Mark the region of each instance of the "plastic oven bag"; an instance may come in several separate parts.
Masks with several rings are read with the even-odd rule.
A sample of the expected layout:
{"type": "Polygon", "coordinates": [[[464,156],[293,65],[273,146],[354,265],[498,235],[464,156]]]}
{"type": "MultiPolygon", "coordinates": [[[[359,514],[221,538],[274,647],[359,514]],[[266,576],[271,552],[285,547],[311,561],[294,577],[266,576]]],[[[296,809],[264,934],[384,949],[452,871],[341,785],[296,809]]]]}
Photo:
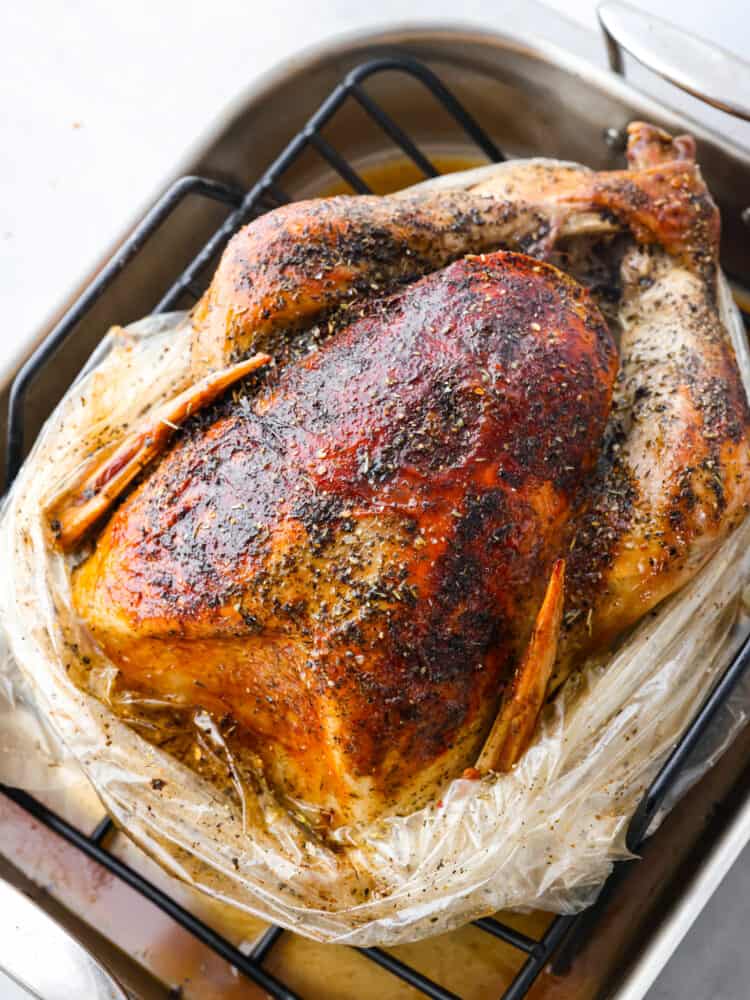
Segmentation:
{"type": "MultiPolygon", "coordinates": [[[[750,519],[742,523],[692,582],[642,622],[614,655],[588,663],[544,710],[535,742],[512,773],[452,782],[440,800],[411,815],[335,831],[335,844],[323,843],[277,803],[261,781],[241,773],[216,724],[204,713],[194,714],[183,736],[230,779],[221,785],[151,740],[137,712],[126,721],[113,702],[115,668],[90,654],[90,642],[70,606],[70,561],[47,546],[41,511],[94,446],[118,439],[126,422],[182,389],[189,376],[189,320],[181,313],[147,320],[109,333],[88,371],[77,380],[48,421],[5,502],[0,531],[3,571],[0,583],[0,618],[7,638],[0,675],[0,779],[35,792],[64,775],[74,783],[73,758],[121,829],[170,872],[223,902],[319,940],[368,946],[399,943],[447,930],[502,908],[533,908],[572,913],[591,903],[615,860],[629,856],[624,842],[628,823],[644,791],[747,631],[741,593],[750,576],[750,519]]],[[[743,685],[725,708],[720,738],[707,741],[680,786],[681,792],[710,766],[750,714],[750,685],[743,685]]],[[[748,387],[750,372],[742,322],[722,278],[721,307],[748,387]]]]}

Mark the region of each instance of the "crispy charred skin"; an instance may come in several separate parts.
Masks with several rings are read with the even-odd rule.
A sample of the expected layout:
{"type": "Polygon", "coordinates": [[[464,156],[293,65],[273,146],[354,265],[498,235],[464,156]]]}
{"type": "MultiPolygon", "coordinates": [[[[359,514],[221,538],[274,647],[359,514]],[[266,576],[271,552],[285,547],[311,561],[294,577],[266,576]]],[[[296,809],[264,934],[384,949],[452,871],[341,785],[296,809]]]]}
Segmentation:
{"type": "Polygon", "coordinates": [[[522,255],[501,253],[462,260],[385,300],[306,359],[291,364],[253,402],[229,403],[215,422],[197,422],[113,517],[74,580],[75,605],[128,682],[236,718],[279,789],[328,810],[335,824],[414,807],[474,760],[530,633],[554,561],[567,545],[566,527],[582,477],[594,466],[609,407],[617,360],[610,334],[586,292],[554,268],[522,255]]]}
{"type": "Polygon", "coordinates": [[[690,137],[672,138],[652,126],[634,122],[629,131],[628,159],[637,181],[633,184],[595,174],[591,189],[626,220],[638,238],[624,256],[621,267],[621,365],[599,465],[589,485],[568,562],[568,594],[565,623],[553,687],[558,685],[587,652],[603,650],[654,606],[691,579],[747,512],[750,499],[750,411],[734,353],[720,318],[717,301],[719,215],[692,159],[695,145],[690,137]]]}
{"type": "MultiPolygon", "coordinates": [[[[614,282],[617,298],[612,314],[620,334],[621,367],[614,393],[612,411],[595,475],[587,485],[567,562],[565,617],[552,687],[557,687],[587,654],[605,649],[652,608],[692,577],[745,515],[750,498],[750,426],[746,396],[732,348],[719,315],[717,296],[719,214],[694,160],[695,144],[691,136],[674,137],[648,124],[634,122],[628,128],[628,170],[598,173],[580,167],[537,162],[513,166],[466,191],[506,199],[531,199],[556,209],[596,207],[617,222],[625,235],[625,249],[614,282]]],[[[607,250],[596,244],[593,253],[601,255],[607,250]]],[[[565,265],[578,263],[568,254],[565,265]]]]}
{"type": "MultiPolygon", "coordinates": [[[[746,512],[750,494],[750,417],[741,379],[717,307],[718,215],[694,161],[694,142],[636,122],[629,130],[629,170],[603,173],[541,161],[502,166],[487,180],[452,191],[416,191],[389,198],[341,198],[291,205],[255,222],[235,237],[194,317],[196,376],[260,349],[274,352],[280,374],[254,402],[228,401],[221,414],[194,424],[169,456],[115,515],[74,582],[77,607],[129,683],[237,718],[278,788],[327,809],[335,823],[413,807],[475,760],[509,679],[516,676],[505,703],[525,741],[552,655],[551,637],[523,657],[554,559],[566,556],[565,614],[552,687],[590,652],[606,648],[642,615],[691,578],[746,512]],[[603,444],[599,445],[614,369],[612,345],[589,299],[558,271],[511,254],[465,260],[386,299],[381,296],[460,256],[499,246],[556,256],[589,283],[621,335],[622,363],[603,444]],[[289,360],[315,342],[315,323],[338,334],[307,360],[289,360]]],[[[512,765],[517,748],[505,739],[487,767],[512,765]]]]}
{"type": "Polygon", "coordinates": [[[440,195],[389,197],[338,197],[293,203],[262,217],[239,232],[228,245],[210,287],[194,312],[194,365],[197,373],[223,366],[255,350],[277,351],[288,344],[290,330],[308,326],[338,310],[346,321],[346,311],[363,298],[372,298],[435,270],[464,255],[503,248],[532,252],[546,240],[554,226],[549,211],[542,214],[532,205],[448,191],[440,195]]]}

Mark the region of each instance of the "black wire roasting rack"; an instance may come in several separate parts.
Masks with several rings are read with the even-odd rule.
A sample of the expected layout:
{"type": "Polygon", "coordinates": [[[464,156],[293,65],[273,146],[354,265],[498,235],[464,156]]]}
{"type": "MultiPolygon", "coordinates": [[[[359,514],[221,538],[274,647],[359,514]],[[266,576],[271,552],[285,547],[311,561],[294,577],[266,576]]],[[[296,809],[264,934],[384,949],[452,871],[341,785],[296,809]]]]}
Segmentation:
{"type": "MultiPolygon", "coordinates": [[[[429,68],[406,55],[366,62],[348,74],[250,191],[245,192],[212,179],[188,175],[174,182],[20,370],[13,384],[9,398],[6,485],[9,489],[20,467],[24,450],[24,405],[32,384],[118,275],[128,266],[156,230],[189,198],[209,199],[229,209],[223,222],[157,303],[153,312],[166,312],[188,299],[196,300],[202,292],[201,280],[231,235],[253,218],[290,200],[283,187],[286,174],[304,152],[315,151],[356,193],[368,193],[370,189],[358,172],[321,134],[325,126],[347,101],[356,101],[372,122],[427,178],[439,173],[429,158],[363,87],[369,78],[382,73],[405,74],[422,84],[483,156],[497,163],[504,156],[477,122],[429,68]]],[[[32,816],[139,892],[276,1000],[295,1000],[297,994],[264,968],[264,962],[283,933],[292,933],[276,926],[267,929],[247,955],[110,852],[103,844],[113,822],[105,816],[89,834],[81,831],[25,791],[0,785],[0,790],[32,816]]],[[[493,918],[478,919],[474,925],[527,956],[499,1000],[522,1000],[550,960],[556,972],[563,972],[596,920],[608,893],[604,891],[598,903],[580,915],[556,917],[539,939],[532,938],[493,918]]],[[[630,823],[627,839],[628,848],[635,853],[646,837],[650,823],[677,780],[702,735],[750,662],[750,642],[747,638],[652,783],[630,823]]],[[[440,1000],[461,1000],[457,996],[381,948],[359,948],[361,955],[426,996],[440,1000]]]]}

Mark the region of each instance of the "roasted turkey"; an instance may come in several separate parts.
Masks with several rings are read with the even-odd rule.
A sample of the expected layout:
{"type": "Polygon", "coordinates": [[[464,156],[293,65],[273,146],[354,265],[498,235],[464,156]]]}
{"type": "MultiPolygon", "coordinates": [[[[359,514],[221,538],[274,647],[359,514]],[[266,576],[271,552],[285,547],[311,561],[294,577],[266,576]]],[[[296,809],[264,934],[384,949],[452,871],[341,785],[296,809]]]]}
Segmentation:
{"type": "Polygon", "coordinates": [[[413,810],[454,778],[511,768],[530,743],[542,703],[588,654],[603,649],[695,573],[747,511],[750,411],[718,305],[718,215],[695,163],[693,141],[639,123],[629,127],[629,170],[601,173],[542,160],[513,162],[386,197],[340,197],[288,205],[255,221],[234,237],[192,319],[194,385],[146,419],[114,450],[93,458],[84,478],[49,505],[48,520],[57,544],[68,551],[93,542],[74,574],[74,605],[96,643],[132,688],[231,719],[281,798],[313,806],[332,826],[413,810]]]}

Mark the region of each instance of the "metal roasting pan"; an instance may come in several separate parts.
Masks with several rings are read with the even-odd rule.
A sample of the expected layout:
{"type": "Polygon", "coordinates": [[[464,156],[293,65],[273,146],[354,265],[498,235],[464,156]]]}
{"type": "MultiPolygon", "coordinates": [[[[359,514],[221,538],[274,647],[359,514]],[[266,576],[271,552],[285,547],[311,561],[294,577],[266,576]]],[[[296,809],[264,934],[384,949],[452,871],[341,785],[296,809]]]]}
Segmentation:
{"type": "MultiPolygon", "coordinates": [[[[435,70],[508,156],[547,155],[607,168],[622,162],[617,140],[624,125],[633,118],[645,118],[674,131],[692,131],[698,139],[701,166],[722,210],[724,229],[723,262],[735,282],[750,289],[747,228],[742,213],[750,204],[750,153],[588,61],[602,58],[604,42],[535,3],[513,4],[513,37],[465,27],[402,28],[348,38],[296,58],[252,87],[228,108],[175,169],[174,176],[192,172],[249,188],[347,71],[364,60],[396,51],[411,53],[435,70]]],[[[598,909],[586,942],[567,969],[564,955],[555,970],[544,973],[528,995],[539,1000],[585,1000],[596,997],[641,999],[750,836],[750,732],[747,727],[720,761],[678,805],[644,849],[644,862],[626,867],[606,906],[598,909]]],[[[185,997],[261,997],[255,987],[217,970],[216,959],[150,910],[140,922],[132,919],[134,896],[74,857],[75,852],[25,816],[13,803],[0,799],[0,873],[29,892],[110,965],[135,997],[168,996],[161,983],[186,982],[185,997]]],[[[26,441],[33,441],[37,430],[110,324],[127,322],[151,311],[181,264],[193,255],[220,220],[213,205],[189,203],[154,236],[128,271],[101,299],[54,362],[42,371],[27,400],[26,441]]],[[[497,957],[498,944],[469,929],[442,938],[392,950],[402,958],[473,1000],[498,996],[515,958],[497,957]],[[482,950],[495,947],[492,959],[482,950]]],[[[404,985],[366,979],[370,971],[342,958],[343,948],[321,946],[290,937],[268,961],[287,982],[308,997],[329,997],[330,976],[338,976],[339,996],[406,998],[416,996],[404,985]]],[[[457,164],[469,156],[447,118],[426,103],[426,91],[385,74],[372,81],[372,93],[432,157],[457,164]]],[[[355,107],[339,112],[325,138],[366,173],[394,156],[355,107]]],[[[218,907],[170,880],[117,833],[114,850],[235,941],[258,935],[259,921],[238,929],[218,907]]],[[[296,197],[334,190],[334,177],[325,164],[311,155],[304,157],[285,186],[296,197]]],[[[92,794],[75,801],[55,788],[40,797],[85,829],[101,815],[92,794]]],[[[521,929],[544,926],[544,916],[514,918],[521,929]]],[[[3,423],[11,374],[7,373],[0,402],[3,423]]]]}

